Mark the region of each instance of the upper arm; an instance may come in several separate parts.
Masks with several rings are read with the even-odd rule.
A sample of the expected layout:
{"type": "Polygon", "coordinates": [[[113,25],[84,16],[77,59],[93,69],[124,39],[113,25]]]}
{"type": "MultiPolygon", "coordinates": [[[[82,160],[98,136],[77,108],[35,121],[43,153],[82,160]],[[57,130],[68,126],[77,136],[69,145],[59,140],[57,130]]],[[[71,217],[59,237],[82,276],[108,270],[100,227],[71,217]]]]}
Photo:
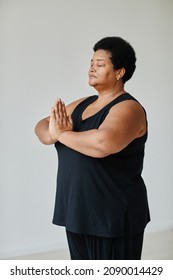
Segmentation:
{"type": "Polygon", "coordinates": [[[101,134],[104,148],[107,153],[110,154],[118,152],[125,148],[126,146],[136,138],[140,137],[145,134],[146,130],[146,118],[145,113],[141,105],[135,101],[128,100],[120,103],[112,107],[109,113],[102,124],[100,126],[98,130],[101,134]]]}

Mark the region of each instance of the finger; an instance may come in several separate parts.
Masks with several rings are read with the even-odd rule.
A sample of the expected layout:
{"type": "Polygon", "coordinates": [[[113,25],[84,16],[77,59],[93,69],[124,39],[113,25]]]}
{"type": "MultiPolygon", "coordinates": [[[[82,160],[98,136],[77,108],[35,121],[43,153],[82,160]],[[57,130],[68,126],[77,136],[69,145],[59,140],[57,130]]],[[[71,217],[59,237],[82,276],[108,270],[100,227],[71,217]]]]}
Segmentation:
{"type": "Polygon", "coordinates": [[[65,104],[61,99],[59,107],[60,109],[59,114],[60,112],[61,123],[63,127],[66,127],[68,122],[68,120],[66,112],[65,104]]]}
{"type": "Polygon", "coordinates": [[[65,128],[67,126],[68,118],[67,117],[65,105],[63,101],[61,101],[61,108],[62,112],[61,110],[62,123],[65,128]]]}
{"type": "Polygon", "coordinates": [[[59,125],[62,129],[64,126],[64,119],[63,115],[62,102],[60,98],[57,105],[58,122],[59,125]]]}
{"type": "Polygon", "coordinates": [[[68,125],[69,121],[69,116],[68,118],[66,107],[64,102],[62,103],[63,107],[63,113],[65,121],[65,124],[68,125]]]}
{"type": "Polygon", "coordinates": [[[58,109],[58,113],[60,118],[61,118],[63,117],[62,104],[61,98],[58,103],[58,107],[57,105],[58,109]]]}
{"type": "Polygon", "coordinates": [[[62,107],[63,117],[67,119],[68,118],[67,115],[66,107],[64,102],[62,102],[62,107]]]}
{"type": "Polygon", "coordinates": [[[51,109],[50,117],[55,118],[55,110],[53,106],[51,109]]]}
{"type": "Polygon", "coordinates": [[[55,111],[55,115],[57,119],[58,118],[60,117],[59,112],[59,100],[57,100],[54,106],[55,111]]]}

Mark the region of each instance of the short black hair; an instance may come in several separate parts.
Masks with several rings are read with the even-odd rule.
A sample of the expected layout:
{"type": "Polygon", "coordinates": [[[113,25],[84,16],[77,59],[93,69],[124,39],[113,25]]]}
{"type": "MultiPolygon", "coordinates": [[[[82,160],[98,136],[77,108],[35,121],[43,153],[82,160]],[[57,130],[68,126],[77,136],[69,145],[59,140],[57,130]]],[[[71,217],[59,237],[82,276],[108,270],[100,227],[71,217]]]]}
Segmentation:
{"type": "Polygon", "coordinates": [[[125,73],[123,77],[122,76],[123,83],[124,83],[129,80],[132,76],[136,68],[136,55],[134,50],[130,44],[125,40],[120,37],[106,37],[100,40],[94,45],[93,50],[96,51],[100,49],[107,51],[110,53],[110,58],[114,68],[115,69],[125,68],[125,73]]]}

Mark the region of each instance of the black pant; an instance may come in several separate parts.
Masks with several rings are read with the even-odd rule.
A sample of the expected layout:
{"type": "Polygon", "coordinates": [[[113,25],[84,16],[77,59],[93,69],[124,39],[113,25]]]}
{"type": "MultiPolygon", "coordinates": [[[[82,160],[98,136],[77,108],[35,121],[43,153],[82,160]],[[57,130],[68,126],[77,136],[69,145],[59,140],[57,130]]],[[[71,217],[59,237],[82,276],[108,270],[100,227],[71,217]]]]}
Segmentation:
{"type": "Polygon", "coordinates": [[[83,234],[78,234],[66,231],[67,237],[71,258],[73,260],[140,260],[141,256],[143,241],[143,234],[144,232],[130,236],[117,238],[108,238],[89,235],[83,234]]]}

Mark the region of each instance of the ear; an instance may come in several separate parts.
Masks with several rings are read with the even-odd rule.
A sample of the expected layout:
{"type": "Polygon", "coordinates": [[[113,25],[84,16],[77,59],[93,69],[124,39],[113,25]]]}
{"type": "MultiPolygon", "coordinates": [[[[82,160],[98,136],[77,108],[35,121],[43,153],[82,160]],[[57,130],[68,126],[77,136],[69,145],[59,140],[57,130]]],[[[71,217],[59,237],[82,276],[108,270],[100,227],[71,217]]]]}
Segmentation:
{"type": "Polygon", "coordinates": [[[117,70],[116,74],[116,78],[117,80],[121,79],[124,75],[126,71],[125,72],[125,68],[121,68],[117,70]]]}

